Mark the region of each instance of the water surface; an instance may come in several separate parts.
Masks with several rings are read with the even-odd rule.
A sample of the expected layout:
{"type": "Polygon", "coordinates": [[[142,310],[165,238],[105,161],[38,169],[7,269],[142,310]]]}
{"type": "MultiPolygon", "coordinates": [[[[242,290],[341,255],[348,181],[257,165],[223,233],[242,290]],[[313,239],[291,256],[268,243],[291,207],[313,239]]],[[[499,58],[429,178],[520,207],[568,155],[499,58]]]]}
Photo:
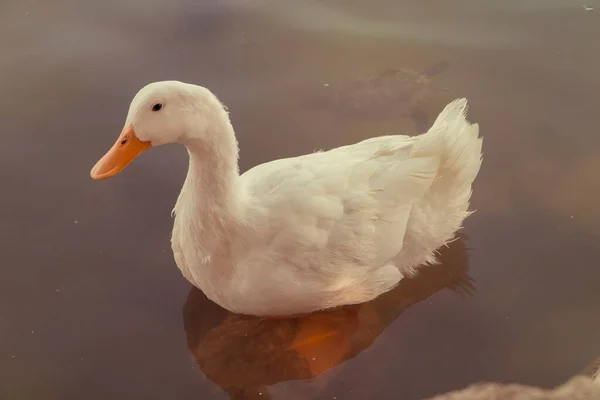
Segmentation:
{"type": "Polygon", "coordinates": [[[4,399],[213,398],[420,399],[483,380],[554,386],[569,378],[600,353],[600,268],[600,207],[600,137],[598,133],[600,102],[600,1],[516,1],[433,0],[428,2],[335,0],[241,0],[107,1],[59,0],[52,2],[6,0],[0,7],[0,176],[3,187],[0,199],[0,283],[0,397],[4,399]],[[442,265],[370,304],[315,319],[264,323],[227,313],[207,301],[182,278],[170,254],[171,210],[185,175],[187,160],[184,149],[173,146],[146,153],[115,179],[93,183],[88,170],[113,142],[122,126],[130,99],[143,84],[166,78],[207,85],[229,106],[240,143],[242,171],[269,160],[333,147],[387,132],[415,134],[454,97],[468,97],[471,119],[479,123],[484,140],[484,165],[474,186],[473,207],[478,211],[466,221],[465,237],[451,247],[442,265]],[[378,101],[386,84],[366,92],[363,115],[344,111],[327,90],[403,68],[420,76],[436,65],[447,65],[409,95],[396,93],[397,110],[378,101]],[[304,344],[297,336],[305,328],[322,329],[322,341],[304,344]]]}

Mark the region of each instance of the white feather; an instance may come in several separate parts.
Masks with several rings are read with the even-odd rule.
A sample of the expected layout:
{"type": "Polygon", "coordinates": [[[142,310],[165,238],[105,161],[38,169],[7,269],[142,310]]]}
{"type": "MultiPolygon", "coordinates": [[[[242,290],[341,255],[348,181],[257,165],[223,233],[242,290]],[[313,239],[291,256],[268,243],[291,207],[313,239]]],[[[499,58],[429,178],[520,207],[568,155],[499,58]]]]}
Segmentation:
{"type": "MultiPolygon", "coordinates": [[[[447,106],[427,133],[418,137],[386,136],[323,152],[275,161],[257,166],[241,176],[237,183],[244,199],[243,208],[244,223],[229,240],[241,251],[235,254],[226,251],[226,259],[212,255],[208,264],[192,265],[193,282],[224,307],[236,312],[260,315],[285,315],[368,301],[393,288],[403,276],[414,273],[420,265],[435,262],[435,250],[451,240],[467,215],[471,186],[481,164],[481,145],[477,125],[470,125],[465,118],[466,101],[460,99],[447,106]],[[227,282],[207,281],[207,270],[212,276],[227,265],[234,271],[227,282]]],[[[180,246],[183,252],[194,253],[194,244],[180,246]]],[[[195,236],[196,244],[207,239],[195,236]]],[[[174,234],[175,242],[184,240],[174,234]]],[[[191,266],[182,262],[184,271],[191,266]]],[[[204,190],[202,196],[211,195],[204,190]]]]}

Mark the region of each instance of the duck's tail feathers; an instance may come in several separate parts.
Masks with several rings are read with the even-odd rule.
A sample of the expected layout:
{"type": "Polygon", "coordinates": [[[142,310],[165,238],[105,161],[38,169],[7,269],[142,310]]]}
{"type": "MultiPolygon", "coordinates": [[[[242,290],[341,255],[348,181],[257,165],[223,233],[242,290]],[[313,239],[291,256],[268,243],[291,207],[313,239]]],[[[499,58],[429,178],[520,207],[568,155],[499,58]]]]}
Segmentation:
{"type": "Polygon", "coordinates": [[[482,140],[479,136],[479,124],[470,124],[466,117],[468,105],[466,99],[462,98],[453,101],[447,105],[439,115],[430,130],[425,134],[419,137],[411,152],[411,158],[436,156],[440,157],[439,169],[436,180],[433,185],[432,189],[446,190],[451,185],[455,190],[468,189],[480,170],[482,159],[482,140]]]}

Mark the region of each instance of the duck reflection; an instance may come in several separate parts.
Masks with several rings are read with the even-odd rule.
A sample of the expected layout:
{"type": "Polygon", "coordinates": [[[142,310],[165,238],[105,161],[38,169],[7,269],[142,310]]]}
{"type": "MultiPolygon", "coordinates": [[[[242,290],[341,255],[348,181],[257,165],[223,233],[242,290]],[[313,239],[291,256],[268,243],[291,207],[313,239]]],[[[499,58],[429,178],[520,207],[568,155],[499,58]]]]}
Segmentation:
{"type": "Polygon", "coordinates": [[[440,250],[440,263],[422,269],[417,277],[402,280],[397,288],[368,303],[315,313],[301,318],[273,320],[230,313],[212,302],[197,288],[191,289],[183,310],[188,347],[206,376],[230,394],[231,398],[269,398],[266,386],[289,380],[310,379],[352,358],[370,346],[383,331],[410,306],[420,302],[446,288],[464,295],[471,295],[474,291],[473,279],[468,276],[469,264],[464,235],[440,250]]]}

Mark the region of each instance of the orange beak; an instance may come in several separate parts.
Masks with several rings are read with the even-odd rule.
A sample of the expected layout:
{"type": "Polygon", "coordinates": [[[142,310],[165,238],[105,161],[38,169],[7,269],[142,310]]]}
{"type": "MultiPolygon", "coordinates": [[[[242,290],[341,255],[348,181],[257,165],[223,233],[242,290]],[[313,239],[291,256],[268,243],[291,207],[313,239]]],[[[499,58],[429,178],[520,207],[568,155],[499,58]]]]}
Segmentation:
{"type": "Polygon", "coordinates": [[[116,142],[112,147],[96,164],[92,169],[90,174],[92,179],[96,180],[108,178],[117,174],[121,171],[139,155],[152,146],[150,142],[142,142],[135,134],[133,126],[129,126],[123,130],[116,142]]]}

